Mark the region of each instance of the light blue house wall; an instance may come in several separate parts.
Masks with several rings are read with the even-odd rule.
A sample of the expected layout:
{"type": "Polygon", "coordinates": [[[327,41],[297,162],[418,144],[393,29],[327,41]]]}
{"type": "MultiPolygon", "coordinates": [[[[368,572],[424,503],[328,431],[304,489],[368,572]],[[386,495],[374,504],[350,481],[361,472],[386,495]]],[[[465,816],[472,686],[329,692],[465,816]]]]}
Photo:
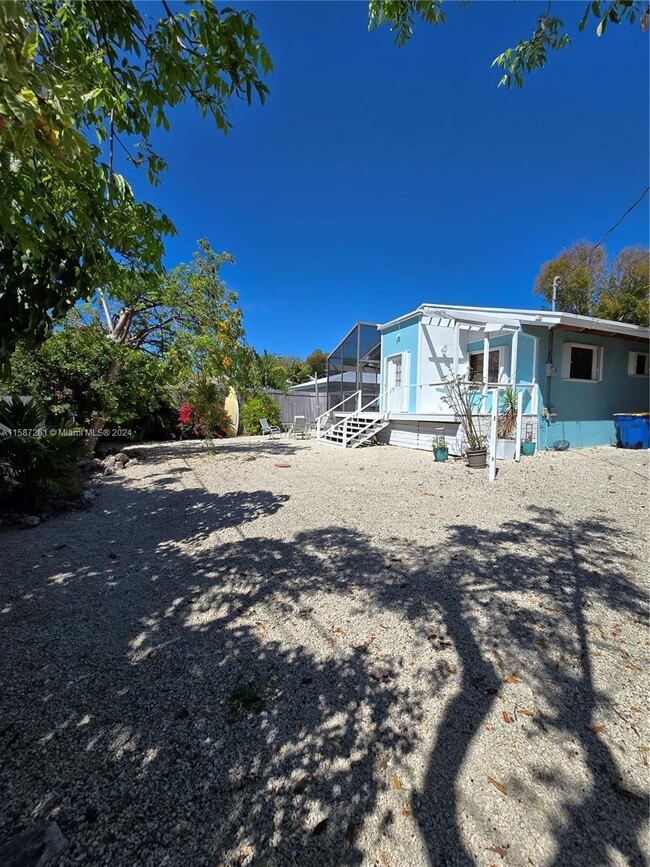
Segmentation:
{"type": "Polygon", "coordinates": [[[613,414],[629,412],[647,412],[649,408],[649,378],[628,375],[628,358],[631,351],[648,352],[648,342],[558,329],[553,329],[551,362],[556,368],[554,377],[546,378],[546,364],[549,359],[550,329],[525,327],[540,337],[538,375],[544,406],[553,407],[557,414],[548,425],[542,425],[541,434],[546,430],[546,438],[549,445],[558,440],[568,440],[573,447],[613,444],[617,442],[613,414]],[[580,343],[602,347],[602,379],[598,382],[567,380],[562,377],[563,351],[565,343],[580,343]]]}
{"type": "MultiPolygon", "coordinates": [[[[419,340],[420,332],[419,317],[412,317],[383,331],[381,341],[381,388],[383,393],[386,387],[385,377],[386,373],[386,360],[391,356],[405,353],[409,354],[407,380],[403,385],[413,386],[417,385],[419,340]]],[[[416,413],[417,389],[409,387],[408,406],[409,413],[416,413]]],[[[384,397],[380,403],[382,411],[383,408],[384,397]]]]}
{"type": "MultiPolygon", "coordinates": [[[[516,376],[516,382],[520,384],[532,384],[534,377],[534,367],[535,341],[533,336],[520,332],[518,338],[516,376]]],[[[505,346],[503,364],[506,378],[510,378],[512,350],[512,334],[506,334],[489,338],[490,350],[505,346]]],[[[524,414],[530,414],[532,410],[532,391],[524,391],[522,410],[524,414]]],[[[468,343],[467,349],[468,353],[483,352],[483,338],[468,343]]],[[[492,409],[492,395],[488,393],[485,410],[489,413],[492,409]]]]}

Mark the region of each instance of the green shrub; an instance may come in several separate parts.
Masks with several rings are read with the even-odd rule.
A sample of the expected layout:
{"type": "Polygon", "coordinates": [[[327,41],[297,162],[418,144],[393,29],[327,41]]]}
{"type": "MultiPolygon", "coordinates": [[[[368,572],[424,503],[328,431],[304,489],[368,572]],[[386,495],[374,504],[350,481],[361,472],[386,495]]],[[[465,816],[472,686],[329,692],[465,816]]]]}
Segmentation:
{"type": "Polygon", "coordinates": [[[44,410],[33,399],[24,403],[15,395],[8,401],[0,399],[0,425],[6,429],[0,429],[0,490],[4,499],[13,500],[20,504],[39,501],[46,495],[78,496],[81,491],[81,476],[77,461],[89,452],[85,441],[68,426],[61,428],[59,433],[47,433],[44,410]]]}
{"type": "Polygon", "coordinates": [[[245,435],[261,435],[260,418],[266,418],[270,425],[278,425],[280,420],[280,408],[278,402],[266,394],[259,394],[246,401],[241,410],[240,418],[244,431],[245,435]]]}
{"type": "Polygon", "coordinates": [[[214,438],[222,438],[232,433],[232,426],[230,418],[224,407],[225,391],[223,387],[214,381],[199,377],[182,390],[182,402],[178,414],[178,420],[183,438],[193,437],[209,439],[214,438]]]}
{"type": "Polygon", "coordinates": [[[97,324],[81,325],[69,322],[36,349],[30,350],[21,347],[12,355],[10,379],[6,386],[10,392],[34,396],[45,409],[48,419],[56,423],[66,420],[85,428],[95,415],[104,419],[104,427],[132,428],[136,437],[149,427],[160,427],[161,421],[174,424],[174,415],[169,416],[168,410],[172,402],[166,391],[167,368],[162,360],[109,339],[97,324]]]}

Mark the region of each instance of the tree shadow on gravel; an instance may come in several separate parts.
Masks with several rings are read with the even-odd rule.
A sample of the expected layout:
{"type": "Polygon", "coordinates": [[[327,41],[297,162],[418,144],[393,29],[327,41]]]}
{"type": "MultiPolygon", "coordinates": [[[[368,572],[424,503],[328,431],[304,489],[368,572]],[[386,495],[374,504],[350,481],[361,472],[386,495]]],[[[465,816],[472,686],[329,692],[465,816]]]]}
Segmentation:
{"type": "MultiPolygon", "coordinates": [[[[240,456],[244,460],[257,457],[274,456],[290,456],[301,450],[309,447],[308,443],[283,438],[275,439],[253,437],[247,438],[216,440],[212,446],[217,456],[240,456]]],[[[148,463],[166,459],[180,459],[202,455],[208,455],[210,447],[205,441],[187,440],[145,444],[137,444],[126,446],[123,450],[128,454],[136,456],[141,460],[148,463]]]]}
{"type": "MultiPolygon", "coordinates": [[[[611,701],[595,687],[591,657],[604,642],[588,614],[604,605],[621,620],[645,617],[645,599],[628,574],[634,567],[623,534],[611,523],[595,519],[564,526],[551,510],[532,510],[526,521],[511,521],[495,532],[464,525],[449,527],[444,545],[428,546],[397,537],[380,546],[367,536],[341,527],[316,528],[284,541],[261,534],[255,522],[279,512],[287,498],[264,491],[212,495],[198,487],[174,488],[171,483],[146,490],[114,484],[92,512],[64,519],[78,522],[79,534],[58,551],[56,522],[43,528],[40,558],[25,563],[19,536],[8,538],[0,600],[1,684],[0,748],[4,750],[0,839],[33,821],[33,815],[52,815],[72,842],[68,856],[90,864],[355,864],[377,860],[386,849],[412,864],[420,835],[429,864],[477,865],[484,853],[473,848],[509,798],[525,826],[534,803],[551,845],[545,864],[603,865],[614,848],[631,864],[646,863],[638,841],[645,808],[635,787],[627,783],[605,738],[591,730],[611,701]],[[511,727],[530,747],[528,772],[516,761],[493,772],[505,794],[486,781],[492,755],[474,793],[466,791],[465,769],[509,693],[525,685],[535,702],[532,719],[521,715],[511,727]],[[535,758],[550,736],[568,748],[563,761],[585,766],[586,784],[578,802],[575,787],[556,788],[553,811],[540,800],[550,781],[536,777],[535,758]],[[406,786],[411,757],[428,756],[425,772],[406,786]],[[236,705],[242,687],[263,706],[261,712],[236,705]],[[236,528],[240,537],[227,543],[213,533],[236,528]]],[[[527,863],[521,841],[511,847],[512,863],[527,863]]]]}

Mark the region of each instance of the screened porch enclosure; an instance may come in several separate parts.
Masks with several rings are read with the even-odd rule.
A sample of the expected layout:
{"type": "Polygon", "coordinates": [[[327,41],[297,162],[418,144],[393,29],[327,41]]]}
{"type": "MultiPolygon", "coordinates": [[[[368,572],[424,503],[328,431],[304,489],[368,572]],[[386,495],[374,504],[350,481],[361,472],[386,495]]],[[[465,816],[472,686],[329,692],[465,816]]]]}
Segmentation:
{"type": "Polygon", "coordinates": [[[381,360],[381,339],[376,324],[359,322],[355,324],[341,342],[328,356],[327,375],[327,409],[337,407],[342,411],[353,411],[357,408],[358,392],[361,392],[361,406],[365,406],[379,395],[381,360]]]}

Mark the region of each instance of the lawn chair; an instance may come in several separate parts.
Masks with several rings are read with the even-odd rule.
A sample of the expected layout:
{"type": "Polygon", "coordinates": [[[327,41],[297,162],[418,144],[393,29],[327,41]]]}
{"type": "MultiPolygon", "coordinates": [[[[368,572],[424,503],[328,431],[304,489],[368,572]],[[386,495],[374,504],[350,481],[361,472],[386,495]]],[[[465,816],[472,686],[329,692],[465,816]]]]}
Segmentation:
{"type": "Polygon", "coordinates": [[[305,437],[309,435],[309,427],[306,420],[306,416],[295,416],[292,431],[293,436],[298,436],[304,439],[305,437]]]}
{"type": "Polygon", "coordinates": [[[268,434],[272,438],[277,435],[278,437],[281,433],[280,427],[269,425],[268,421],[265,417],[259,420],[262,431],[263,436],[268,434]]]}

